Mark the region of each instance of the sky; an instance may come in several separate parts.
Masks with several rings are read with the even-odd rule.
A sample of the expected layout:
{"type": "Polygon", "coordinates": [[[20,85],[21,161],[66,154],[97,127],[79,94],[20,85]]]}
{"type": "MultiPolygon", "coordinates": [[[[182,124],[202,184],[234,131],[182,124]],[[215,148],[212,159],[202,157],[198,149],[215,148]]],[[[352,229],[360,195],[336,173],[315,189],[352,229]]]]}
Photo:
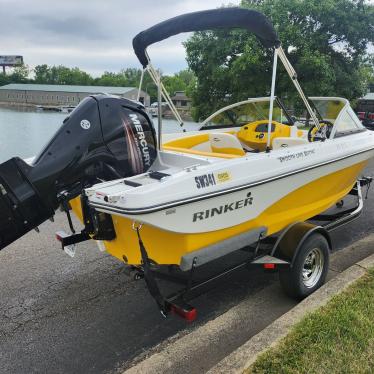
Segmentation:
{"type": "MultiPolygon", "coordinates": [[[[184,13],[215,8],[230,4],[239,5],[240,0],[161,0],[157,1],[145,0],[34,0],[0,0],[0,6],[2,10],[0,40],[0,55],[23,55],[25,63],[32,68],[39,64],[60,65],[71,67],[78,67],[96,77],[107,71],[117,72],[124,67],[141,67],[133,52],[132,39],[137,33],[161,21],[184,13]]],[[[154,66],[160,68],[166,74],[172,74],[186,68],[185,51],[181,42],[187,39],[189,34],[181,34],[149,47],[148,51],[154,66]]]]}

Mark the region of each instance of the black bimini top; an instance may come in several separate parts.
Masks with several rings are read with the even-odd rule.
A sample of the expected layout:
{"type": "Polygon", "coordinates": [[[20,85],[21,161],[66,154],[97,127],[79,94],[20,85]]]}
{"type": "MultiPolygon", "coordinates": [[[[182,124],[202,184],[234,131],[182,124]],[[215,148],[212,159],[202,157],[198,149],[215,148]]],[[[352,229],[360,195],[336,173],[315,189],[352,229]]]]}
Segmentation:
{"type": "Polygon", "coordinates": [[[148,66],[148,59],[146,53],[146,48],[150,45],[177,34],[185,32],[202,31],[207,30],[227,28],[242,28],[254,33],[265,48],[279,47],[280,43],[277,34],[269,20],[261,13],[253,10],[241,8],[229,7],[190,13],[178,16],[167,20],[139,33],[133,40],[133,46],[135,53],[143,67],[148,66]]]}

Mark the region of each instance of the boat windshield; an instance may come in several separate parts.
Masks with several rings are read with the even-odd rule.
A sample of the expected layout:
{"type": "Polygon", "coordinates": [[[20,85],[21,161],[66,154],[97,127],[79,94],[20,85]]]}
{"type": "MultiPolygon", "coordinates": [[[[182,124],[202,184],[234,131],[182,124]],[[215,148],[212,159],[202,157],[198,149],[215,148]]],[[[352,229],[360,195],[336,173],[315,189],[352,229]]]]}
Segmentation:
{"type": "MultiPolygon", "coordinates": [[[[205,120],[202,124],[202,128],[206,129],[209,128],[215,128],[240,127],[251,122],[266,120],[269,118],[269,111],[270,101],[268,98],[258,99],[259,100],[252,99],[228,106],[216,112],[205,120]]],[[[291,122],[288,114],[276,99],[274,102],[273,116],[273,120],[281,123],[288,124],[291,122]]]]}
{"type": "Polygon", "coordinates": [[[364,127],[350,106],[349,103],[346,99],[335,97],[313,97],[309,99],[311,99],[315,107],[318,111],[324,121],[330,122],[333,126],[330,137],[332,138],[338,136],[350,134],[355,132],[364,130],[364,127]]]}
{"type": "Polygon", "coordinates": [[[346,100],[339,98],[310,98],[312,101],[315,107],[318,111],[320,115],[324,120],[328,120],[333,124],[337,118],[342,110],[346,105],[346,100]]]}

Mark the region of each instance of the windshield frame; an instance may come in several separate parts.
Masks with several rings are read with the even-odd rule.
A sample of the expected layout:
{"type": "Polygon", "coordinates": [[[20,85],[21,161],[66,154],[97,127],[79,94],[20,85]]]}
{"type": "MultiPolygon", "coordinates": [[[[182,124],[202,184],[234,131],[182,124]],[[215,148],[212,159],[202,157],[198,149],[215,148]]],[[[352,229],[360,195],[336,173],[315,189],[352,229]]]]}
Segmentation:
{"type": "MultiPolygon", "coordinates": [[[[357,116],[354,112],[348,100],[344,98],[340,97],[309,97],[310,101],[315,105],[314,101],[338,101],[343,104],[342,108],[340,110],[337,114],[334,120],[333,125],[329,139],[332,139],[364,131],[366,130],[357,116]],[[343,114],[348,114],[356,125],[356,128],[344,131],[338,131],[338,128],[341,122],[341,118],[345,115],[343,114]]],[[[331,120],[328,118],[322,118],[322,120],[331,120]]]]}
{"type": "MultiPolygon", "coordinates": [[[[218,115],[230,109],[232,109],[242,105],[258,102],[269,102],[270,104],[271,98],[269,97],[261,97],[257,98],[252,98],[242,101],[231,104],[220,109],[215,112],[205,119],[201,124],[200,130],[217,129],[222,128],[239,127],[236,125],[206,125],[209,121],[218,115]]],[[[294,125],[295,121],[288,112],[281,100],[277,97],[274,98],[280,108],[282,109],[287,120],[290,125],[294,125]]]]}

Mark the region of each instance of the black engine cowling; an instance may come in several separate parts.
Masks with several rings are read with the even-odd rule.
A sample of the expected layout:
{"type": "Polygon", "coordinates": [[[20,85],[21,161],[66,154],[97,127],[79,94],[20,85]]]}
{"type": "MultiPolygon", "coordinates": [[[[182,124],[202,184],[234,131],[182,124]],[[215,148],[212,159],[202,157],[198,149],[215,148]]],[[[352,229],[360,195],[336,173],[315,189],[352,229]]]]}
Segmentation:
{"type": "Polygon", "coordinates": [[[80,194],[82,189],[103,180],[110,180],[142,173],[148,170],[157,156],[157,148],[155,132],[151,121],[141,105],[125,99],[106,95],[86,97],[64,122],[62,126],[41,152],[30,165],[16,156],[0,165],[0,250],[54,215],[55,211],[64,199],[70,199],[80,194]]]}

